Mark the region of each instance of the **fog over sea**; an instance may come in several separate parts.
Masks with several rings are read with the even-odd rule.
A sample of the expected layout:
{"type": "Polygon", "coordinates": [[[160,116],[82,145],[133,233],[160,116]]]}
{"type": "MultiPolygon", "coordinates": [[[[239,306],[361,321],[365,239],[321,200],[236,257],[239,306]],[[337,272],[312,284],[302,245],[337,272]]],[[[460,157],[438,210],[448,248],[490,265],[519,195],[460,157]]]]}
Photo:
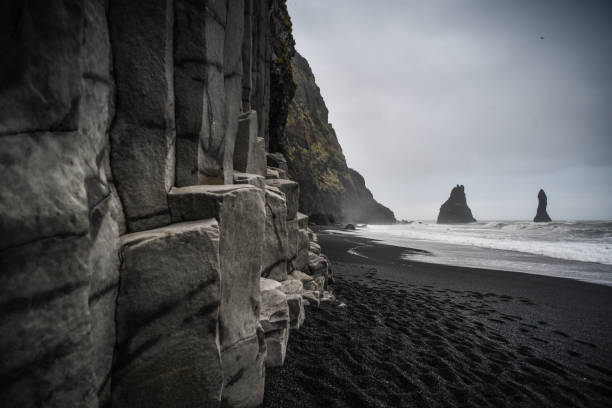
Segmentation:
{"type": "MultiPolygon", "coordinates": [[[[431,263],[502,270],[568,278],[612,286],[612,221],[574,221],[542,223],[536,223],[525,221],[495,221],[453,225],[437,224],[431,221],[414,221],[407,224],[387,225],[370,225],[357,228],[356,234],[392,245],[426,251],[422,252],[406,251],[403,256],[405,259],[431,263]]],[[[350,251],[355,254],[360,255],[358,246],[350,251]]]]}

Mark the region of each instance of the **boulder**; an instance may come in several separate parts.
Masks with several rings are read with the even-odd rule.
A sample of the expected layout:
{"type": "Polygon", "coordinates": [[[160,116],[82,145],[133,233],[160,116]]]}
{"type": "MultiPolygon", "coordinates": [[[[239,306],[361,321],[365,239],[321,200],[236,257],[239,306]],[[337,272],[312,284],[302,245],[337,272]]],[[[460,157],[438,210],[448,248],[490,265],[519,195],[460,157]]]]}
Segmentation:
{"type": "Polygon", "coordinates": [[[347,224],[344,228],[344,229],[349,230],[354,230],[356,229],[354,224],[347,224]]]}
{"type": "Polygon", "coordinates": [[[538,206],[536,215],[533,222],[550,222],[552,221],[550,217],[547,212],[547,198],[546,194],[543,189],[540,189],[538,196],[538,206]]]}
{"type": "Polygon", "coordinates": [[[321,293],[317,290],[305,290],[303,293],[303,299],[307,301],[306,305],[309,305],[319,307],[320,305],[319,293],[321,293]]]}
{"type": "Polygon", "coordinates": [[[449,199],[441,206],[437,221],[438,224],[444,224],[467,223],[476,222],[472,215],[471,211],[467,204],[465,192],[463,185],[458,185],[452,189],[449,199]]]}
{"type": "Polygon", "coordinates": [[[292,273],[288,275],[288,279],[301,281],[304,291],[318,290],[318,286],[312,277],[300,271],[297,270],[292,272],[292,273]]]}
{"type": "Polygon", "coordinates": [[[262,270],[261,272],[262,276],[281,281],[286,279],[287,275],[287,261],[289,244],[288,239],[288,229],[286,211],[286,201],[282,194],[277,188],[266,187],[265,198],[266,196],[266,218],[265,231],[263,247],[262,270]]]}
{"type": "Polygon", "coordinates": [[[310,275],[313,276],[321,275],[326,276],[328,268],[328,261],[324,256],[318,255],[314,253],[309,253],[308,260],[308,270],[310,275]]]}
{"type": "Polygon", "coordinates": [[[287,301],[287,296],[280,290],[275,288],[275,283],[267,283],[267,278],[261,278],[261,299],[260,322],[264,332],[267,351],[266,367],[278,367],[283,365],[286,354],[286,349],[289,336],[290,324],[290,318],[289,307],[287,301]]]}
{"type": "Polygon", "coordinates": [[[117,332],[112,392],[112,407],[150,407],[186,405],[212,406],[220,403],[223,381],[223,373],[219,341],[220,306],[222,301],[219,227],[216,220],[208,220],[175,224],[162,228],[123,236],[121,240],[121,274],[116,312],[117,332]],[[167,388],[172,383],[171,393],[167,388]]]}
{"type": "Polygon", "coordinates": [[[275,187],[281,190],[284,194],[286,199],[287,205],[287,219],[290,220],[294,219],[296,217],[299,203],[299,184],[293,181],[281,179],[266,179],[266,185],[275,187]]]}
{"type": "Polygon", "coordinates": [[[287,301],[289,310],[291,329],[298,329],[303,323],[305,319],[305,313],[302,299],[303,291],[303,283],[299,280],[289,279],[282,282],[280,289],[283,292],[287,295],[287,301]]]}

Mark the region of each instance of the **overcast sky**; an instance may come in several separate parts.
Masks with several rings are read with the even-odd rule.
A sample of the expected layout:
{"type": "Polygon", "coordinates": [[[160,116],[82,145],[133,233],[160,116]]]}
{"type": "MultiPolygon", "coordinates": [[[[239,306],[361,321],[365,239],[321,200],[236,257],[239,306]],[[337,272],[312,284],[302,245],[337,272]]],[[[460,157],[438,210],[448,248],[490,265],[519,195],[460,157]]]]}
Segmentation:
{"type": "Polygon", "coordinates": [[[553,219],[612,219],[612,1],[516,0],[287,0],[298,50],[310,62],[349,165],[360,172],[377,200],[391,208],[399,219],[434,219],[454,184],[465,184],[468,203],[476,219],[532,219],[536,213],[538,189],[544,188],[549,198],[549,213],[553,219]]]}

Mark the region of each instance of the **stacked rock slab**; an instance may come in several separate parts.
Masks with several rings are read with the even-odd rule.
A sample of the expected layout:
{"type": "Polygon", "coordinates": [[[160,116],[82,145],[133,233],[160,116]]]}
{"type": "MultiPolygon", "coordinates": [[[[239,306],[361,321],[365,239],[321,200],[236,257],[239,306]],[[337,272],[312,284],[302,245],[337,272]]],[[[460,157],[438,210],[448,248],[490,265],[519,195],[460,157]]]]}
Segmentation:
{"type": "MultiPolygon", "coordinates": [[[[261,323],[260,275],[276,263],[281,281],[299,262],[299,255],[309,249],[304,218],[296,217],[298,185],[286,180],[267,183],[266,150],[270,109],[270,19],[280,18],[283,1],[139,0],[25,2],[8,0],[0,30],[3,48],[0,58],[0,173],[9,181],[0,187],[0,372],[0,406],[5,407],[109,407],[208,406],[255,407],[263,402],[267,339],[261,323]],[[298,231],[289,255],[289,221],[298,231]]],[[[280,292],[287,302],[286,324],[297,328],[304,317],[295,293],[280,292]]],[[[282,361],[290,326],[278,337],[276,362],[282,361]]]]}
{"type": "Polygon", "coordinates": [[[260,302],[259,283],[265,222],[264,196],[262,190],[250,185],[234,185],[202,186],[172,188],[168,196],[171,215],[174,222],[202,219],[213,217],[219,221],[220,229],[220,242],[219,246],[221,277],[221,301],[219,315],[221,352],[223,364],[223,374],[226,386],[223,393],[224,403],[231,406],[257,404],[264,395],[253,395],[252,390],[263,390],[265,375],[263,368],[265,349],[261,348],[257,334],[260,302]]]}
{"type": "Polygon", "coordinates": [[[219,341],[220,309],[222,299],[219,228],[215,219],[176,224],[153,230],[122,236],[120,291],[117,299],[117,360],[121,362],[114,367],[113,380],[113,407],[135,407],[173,406],[179,396],[185,406],[214,406],[220,402],[223,388],[223,373],[219,341]]]}
{"type": "Polygon", "coordinates": [[[287,301],[287,296],[281,289],[282,285],[276,280],[261,278],[260,285],[261,295],[262,299],[259,319],[265,335],[265,340],[267,351],[266,367],[278,367],[283,365],[285,359],[290,327],[290,318],[289,307],[287,301]]]}

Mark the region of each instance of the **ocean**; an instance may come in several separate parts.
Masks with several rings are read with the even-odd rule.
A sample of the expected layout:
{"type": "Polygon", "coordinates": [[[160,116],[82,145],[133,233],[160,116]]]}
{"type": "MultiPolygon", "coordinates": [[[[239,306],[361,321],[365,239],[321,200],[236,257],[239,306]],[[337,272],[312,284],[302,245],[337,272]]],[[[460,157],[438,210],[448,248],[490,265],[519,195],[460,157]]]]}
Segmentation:
{"type": "MultiPolygon", "coordinates": [[[[454,225],[437,224],[430,221],[415,221],[407,224],[387,225],[370,225],[356,228],[355,234],[397,246],[427,251],[427,253],[417,253],[406,251],[403,258],[410,260],[432,263],[491,269],[568,278],[612,286],[612,221],[574,221],[543,223],[536,223],[525,221],[496,221],[454,225]]],[[[359,247],[351,251],[359,256],[359,247]]]]}

